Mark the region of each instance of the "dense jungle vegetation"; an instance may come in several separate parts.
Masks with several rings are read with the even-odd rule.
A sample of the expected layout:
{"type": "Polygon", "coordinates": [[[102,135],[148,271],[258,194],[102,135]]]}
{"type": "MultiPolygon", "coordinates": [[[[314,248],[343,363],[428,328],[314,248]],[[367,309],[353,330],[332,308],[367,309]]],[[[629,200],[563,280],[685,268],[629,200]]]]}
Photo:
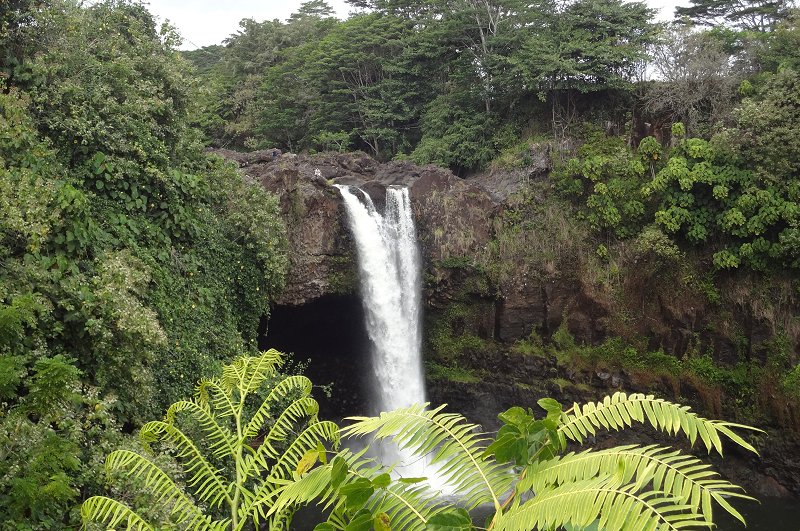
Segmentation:
{"type": "MultiPolygon", "coordinates": [[[[288,21],[242,21],[240,30],[221,45],[180,53],[177,31],[157,23],[144,5],[132,0],[8,0],[0,9],[0,529],[61,529],[80,524],[79,502],[104,491],[103,459],[110,451],[139,444],[128,434],[192,391],[199,377],[211,375],[237,355],[255,355],[259,321],[282,286],[287,264],[284,230],[276,200],[205,149],[208,145],[246,149],[277,147],[297,152],[363,150],[382,160],[403,159],[449,167],[461,175],[487,169],[516,169],[530,164],[531,144],[546,143],[556,166],[551,176],[558,200],[568,203],[596,240],[598,257],[603,260],[615,242],[634,242],[657,257],[656,266],[670,271],[691,252],[707,257],[707,272],[746,272],[766,282],[787,278],[795,294],[800,260],[800,24],[795,6],[782,0],[695,0],[677,12],[681,23],[660,25],[643,3],[602,0],[520,2],[516,0],[352,0],[356,14],[341,22],[323,0],[306,1],[288,21]]],[[[784,342],[772,360],[785,393],[800,398],[800,369],[791,342],[793,321],[781,332],[784,342]]]]}
{"type": "Polygon", "coordinates": [[[191,393],[199,375],[214,370],[234,352],[254,352],[259,319],[282,284],[286,264],[284,228],[278,216],[276,201],[259,187],[245,182],[235,169],[204,153],[200,134],[189,120],[196,112],[196,86],[190,67],[173,48],[180,40],[171,29],[159,29],[146,8],[134,2],[102,2],[86,7],[73,2],[4,2],[0,22],[0,262],[0,529],[61,529],[78,523],[77,504],[89,494],[103,489],[102,458],[109,449],[125,443],[123,433],[155,416],[169,403],[191,393]]]}

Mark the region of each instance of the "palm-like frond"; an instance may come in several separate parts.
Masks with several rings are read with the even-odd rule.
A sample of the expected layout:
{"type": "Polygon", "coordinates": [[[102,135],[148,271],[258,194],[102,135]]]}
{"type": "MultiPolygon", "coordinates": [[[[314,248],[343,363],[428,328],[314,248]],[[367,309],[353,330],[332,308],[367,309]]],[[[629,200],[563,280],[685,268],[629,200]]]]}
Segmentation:
{"type": "Polygon", "coordinates": [[[207,403],[201,404],[194,400],[182,400],[172,404],[167,411],[165,418],[166,422],[174,425],[178,414],[182,412],[188,412],[197,421],[204,432],[207,440],[210,443],[209,448],[217,458],[227,457],[234,457],[236,452],[235,448],[236,444],[236,438],[228,429],[218,423],[211,411],[207,403]]]}
{"type": "Polygon", "coordinates": [[[105,523],[108,528],[111,529],[124,525],[126,530],[133,531],[153,531],[153,527],[126,505],[114,499],[103,496],[93,496],[84,501],[81,507],[81,516],[84,523],[92,522],[105,523]]]}
{"type": "Polygon", "coordinates": [[[328,441],[337,449],[340,442],[340,431],[338,425],[330,421],[321,421],[309,425],[300,433],[286,450],[281,454],[278,460],[272,467],[267,482],[291,478],[299,462],[308,451],[317,448],[320,441],[328,441]]]}
{"type": "Polygon", "coordinates": [[[281,442],[285,442],[294,429],[303,418],[310,418],[314,421],[319,410],[319,404],[312,397],[303,397],[295,401],[283,411],[270,429],[258,448],[255,454],[246,458],[245,473],[249,475],[257,473],[261,470],[266,470],[269,466],[267,460],[277,458],[281,452],[274,445],[281,442]]]}
{"type": "Polygon", "coordinates": [[[732,428],[741,428],[759,431],[746,425],[705,419],[690,411],[691,407],[678,405],[653,396],[636,393],[628,395],[624,393],[618,392],[611,396],[606,396],[602,402],[589,402],[581,406],[576,403],[572,408],[561,415],[559,431],[568,438],[581,443],[600,428],[617,430],[630,426],[635,422],[642,423],[646,422],[657,429],[673,435],[683,431],[693,446],[699,436],[708,451],[716,450],[721,456],[723,449],[720,433],[744,448],[757,454],[755,448],[734,432],[732,428]]]}
{"type": "Polygon", "coordinates": [[[336,457],[342,458],[347,465],[348,473],[339,486],[335,488],[331,483],[333,462],[331,459],[328,464],[314,469],[294,482],[278,481],[282,486],[271,493],[271,497],[275,500],[269,513],[276,512],[293,503],[303,504],[316,499],[324,512],[337,505],[339,501],[339,487],[346,485],[362,477],[372,478],[385,471],[385,467],[378,463],[372,458],[365,457],[368,447],[354,454],[350,449],[345,448],[338,452],[336,457]],[[358,470],[358,474],[353,473],[358,470]]]}
{"type": "Polygon", "coordinates": [[[152,421],[144,425],[140,432],[140,439],[146,444],[159,440],[168,440],[175,445],[184,470],[188,477],[187,485],[193,488],[199,500],[207,502],[212,506],[216,506],[224,501],[231,502],[228,484],[222,475],[203,455],[199,449],[190,438],[174,425],[163,421],[152,421]]]}
{"type": "Polygon", "coordinates": [[[236,402],[240,402],[247,394],[255,392],[267,379],[276,375],[278,369],[283,362],[283,354],[271,348],[257,356],[244,356],[237,358],[232,364],[223,366],[223,373],[221,378],[201,380],[197,388],[197,403],[204,407],[209,405],[213,407],[216,416],[222,418],[235,416],[240,412],[236,402]]]}
{"type": "Polygon", "coordinates": [[[238,414],[238,410],[231,393],[217,379],[203,380],[198,384],[196,398],[197,402],[203,406],[209,406],[213,408],[215,416],[219,418],[234,417],[238,414]]]}
{"type": "Polygon", "coordinates": [[[211,519],[205,516],[194,503],[169,476],[144,456],[128,450],[117,450],[108,455],[105,466],[107,472],[123,471],[130,477],[138,478],[142,480],[146,489],[155,495],[154,503],[164,508],[179,521],[191,528],[198,528],[205,524],[211,524],[211,519]]]}
{"type": "Polygon", "coordinates": [[[270,413],[270,409],[275,403],[296,393],[301,397],[309,396],[313,387],[312,382],[307,377],[299,375],[287,377],[275,386],[253,415],[247,425],[243,432],[243,438],[248,439],[257,435],[268,417],[270,413]]]}
{"type": "Polygon", "coordinates": [[[321,441],[326,440],[332,443],[334,447],[338,447],[340,439],[339,428],[335,423],[328,421],[320,421],[307,426],[283,453],[275,464],[271,467],[269,476],[262,482],[257,490],[253,494],[248,493],[243,507],[249,511],[256,509],[264,518],[276,496],[276,492],[280,486],[286,484],[293,476],[299,462],[308,451],[316,449],[321,441]]]}
{"type": "MultiPolygon", "coordinates": [[[[279,513],[294,505],[306,504],[313,500],[317,499],[319,504],[330,502],[331,498],[336,494],[336,490],[331,488],[331,464],[313,469],[295,481],[285,481],[273,483],[274,488],[268,492],[261,492],[262,498],[257,501],[257,509],[263,518],[279,513]]],[[[349,451],[344,449],[340,456],[349,451]]]]}
{"type": "Polygon", "coordinates": [[[498,510],[500,506],[499,497],[512,486],[514,478],[507,468],[487,459],[482,455],[489,440],[485,434],[475,433],[476,426],[468,423],[460,414],[441,413],[444,405],[432,410],[426,410],[427,404],[422,404],[383,413],[378,417],[352,417],[356,422],[341,431],[346,436],[361,436],[372,433],[376,439],[391,438],[399,448],[413,452],[417,456],[432,455],[430,462],[433,468],[438,468],[437,475],[454,489],[469,507],[474,507],[482,503],[492,503],[498,510]]]}
{"type": "Polygon", "coordinates": [[[392,529],[412,531],[425,531],[427,521],[434,515],[440,512],[447,507],[445,503],[438,494],[432,491],[425,483],[415,484],[406,484],[399,482],[394,482],[384,490],[377,493],[368,501],[367,506],[373,514],[386,513],[392,529]]]}
{"type": "Polygon", "coordinates": [[[566,525],[583,528],[596,521],[599,530],[630,531],[672,531],[689,527],[712,527],[705,519],[688,505],[659,491],[639,492],[636,484],[622,485],[618,477],[605,477],[563,484],[551,489],[540,492],[533,498],[497,517],[494,528],[498,531],[525,529],[556,529],[566,525]]]}
{"type": "Polygon", "coordinates": [[[228,390],[237,389],[244,394],[256,391],[265,380],[275,375],[284,360],[284,355],[275,349],[271,349],[256,356],[243,356],[238,358],[232,363],[223,367],[221,383],[228,390]]]}
{"type": "MultiPolygon", "coordinates": [[[[200,381],[194,399],[176,402],[168,409],[164,420],[149,422],[140,429],[140,438],[145,446],[157,441],[169,441],[176,449],[176,455],[185,473],[187,491],[192,490],[192,499],[168,475],[142,455],[128,451],[112,452],[107,461],[108,470],[124,470],[128,475],[139,478],[154,496],[155,504],[168,512],[171,520],[188,529],[243,529],[267,510],[277,488],[295,474],[299,464],[306,454],[324,456],[323,441],[338,448],[340,437],[337,424],[317,421],[319,405],[310,395],[312,388],[310,380],[303,376],[290,376],[278,381],[278,371],[284,355],[274,349],[257,356],[245,356],[224,367],[222,377],[200,381]],[[200,447],[179,427],[188,414],[202,429],[206,443],[200,447]],[[248,399],[267,385],[270,391],[253,416],[246,419],[248,399]],[[227,512],[229,519],[214,521],[203,513],[206,506],[227,512]],[[253,449],[251,440],[265,428],[269,428],[259,448],[253,449]],[[222,466],[231,468],[218,469],[211,461],[222,466]]],[[[130,508],[112,499],[97,497],[85,503],[82,510],[86,521],[99,520],[128,525],[129,529],[153,529],[130,508]]],[[[269,520],[272,529],[287,526],[295,509],[289,506],[269,520]]]]}
{"type": "MultiPolygon", "coordinates": [[[[702,514],[707,522],[712,522],[711,499],[721,500],[725,497],[751,498],[741,493],[741,488],[723,479],[706,464],[694,456],[683,454],[679,451],[654,445],[643,447],[628,445],[597,451],[588,450],[577,454],[571,453],[528,465],[523,478],[516,484],[519,492],[530,490],[537,493],[562,484],[610,476],[621,471],[622,484],[651,484],[654,490],[661,491],[702,514]]],[[[723,500],[722,507],[742,521],[742,516],[723,500]]]]}

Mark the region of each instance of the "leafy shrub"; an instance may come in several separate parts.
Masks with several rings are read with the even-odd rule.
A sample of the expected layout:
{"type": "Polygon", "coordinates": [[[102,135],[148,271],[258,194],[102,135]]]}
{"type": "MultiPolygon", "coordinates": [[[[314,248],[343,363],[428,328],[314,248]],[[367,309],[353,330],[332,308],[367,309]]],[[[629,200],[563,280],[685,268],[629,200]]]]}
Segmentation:
{"type": "MultiPolygon", "coordinates": [[[[607,138],[600,132],[592,132],[578,151],[578,156],[553,172],[559,187],[562,191],[579,195],[584,202],[583,216],[594,230],[608,232],[622,238],[630,237],[638,232],[647,210],[640,190],[647,166],[643,161],[648,155],[636,156],[630,151],[621,138],[615,137],[607,138]]],[[[649,154],[651,161],[656,152],[649,154]]]]}
{"type": "Polygon", "coordinates": [[[139,529],[154,529],[174,524],[200,529],[243,529],[250,521],[257,527],[261,521],[271,529],[287,527],[295,510],[285,506],[282,511],[270,512],[275,490],[295,475],[304,473],[318,459],[327,462],[323,440],[338,447],[339,429],[334,423],[317,420],[319,406],[311,396],[312,383],[303,376],[282,377],[277,371],[285,359],[281,353],[272,350],[255,357],[243,356],[223,368],[221,377],[201,381],[193,399],[179,401],[170,406],[163,421],[152,421],[142,427],[139,438],[147,448],[160,441],[171,445],[183,469],[186,484],[195,495],[191,498],[181,486],[145,454],[123,449],[114,451],[107,457],[105,466],[108,473],[122,472],[143,482],[145,488],[154,495],[148,500],[167,514],[167,522],[148,522],[132,508],[113,498],[96,495],[83,502],[81,513],[85,524],[101,522],[110,527],[122,525],[139,529]],[[202,439],[192,440],[192,425],[202,433],[202,439]]]}

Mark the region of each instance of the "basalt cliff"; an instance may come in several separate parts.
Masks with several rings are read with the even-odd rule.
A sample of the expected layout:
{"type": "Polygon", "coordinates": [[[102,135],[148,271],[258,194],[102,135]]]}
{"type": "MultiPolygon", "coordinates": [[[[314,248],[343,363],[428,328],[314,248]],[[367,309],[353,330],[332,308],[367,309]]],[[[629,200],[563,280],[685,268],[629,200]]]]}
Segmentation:
{"type": "MultiPolygon", "coordinates": [[[[363,402],[363,393],[354,382],[366,340],[363,330],[354,251],[340,195],[334,184],[357,185],[381,208],[386,186],[409,186],[424,263],[425,355],[429,400],[446,403],[489,430],[497,426],[496,414],[514,404],[534,408],[539,397],[550,396],[564,403],[594,399],[617,390],[654,393],[692,406],[706,416],[756,423],[768,432],[756,439],[762,456],[730,455],[720,466],[726,475],[747,486],[750,493],[772,496],[800,496],[800,418],[796,407],[770,386],[727,381],[732,378],[748,379],[747,370],[739,367],[768,364],[777,349],[795,360],[800,342],[797,291],[792,279],[761,279],[747,275],[710,278],[702,255],[683,256],[691,267],[666,260],[645,242],[621,242],[608,249],[578,220],[571,206],[557,199],[550,182],[549,145],[533,148],[529,167],[491,171],[463,179],[445,169],[402,162],[379,163],[363,153],[305,155],[216,151],[219,155],[236,162],[244,173],[278,196],[288,229],[291,262],[287,285],[265,325],[266,343],[297,354],[299,360],[312,359],[308,370],[315,381],[335,384],[329,414],[355,413],[363,402]],[[677,371],[675,362],[690,359],[695,372],[677,371]],[[741,387],[749,389],[749,396],[734,396],[741,387]],[[716,365],[734,368],[718,374],[716,365]]],[[[646,430],[625,436],[597,436],[597,447],[614,442],[659,440],[646,430]]]]}

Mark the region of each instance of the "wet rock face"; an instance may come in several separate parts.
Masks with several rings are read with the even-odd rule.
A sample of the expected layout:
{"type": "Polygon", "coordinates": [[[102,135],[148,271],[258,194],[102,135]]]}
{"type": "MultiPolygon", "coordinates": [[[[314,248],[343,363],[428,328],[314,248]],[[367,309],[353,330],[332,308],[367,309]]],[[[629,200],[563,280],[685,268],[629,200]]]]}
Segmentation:
{"type": "Polygon", "coordinates": [[[282,211],[287,224],[290,247],[290,267],[286,287],[277,304],[301,305],[327,295],[354,292],[357,288],[355,252],[347,226],[346,212],[335,184],[358,186],[370,196],[378,209],[384,208],[386,186],[409,186],[425,262],[439,260],[455,252],[463,255],[479,253],[491,238],[491,220],[499,208],[487,192],[460,179],[447,170],[432,165],[417,166],[407,162],[392,162],[381,164],[363,153],[333,154],[306,156],[283,154],[273,158],[270,149],[247,154],[216,150],[217,154],[236,162],[245,174],[279,197],[282,211]]]}

